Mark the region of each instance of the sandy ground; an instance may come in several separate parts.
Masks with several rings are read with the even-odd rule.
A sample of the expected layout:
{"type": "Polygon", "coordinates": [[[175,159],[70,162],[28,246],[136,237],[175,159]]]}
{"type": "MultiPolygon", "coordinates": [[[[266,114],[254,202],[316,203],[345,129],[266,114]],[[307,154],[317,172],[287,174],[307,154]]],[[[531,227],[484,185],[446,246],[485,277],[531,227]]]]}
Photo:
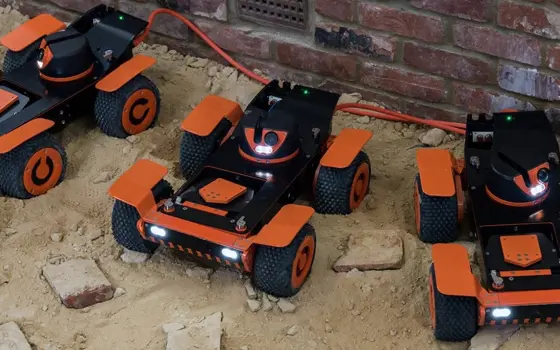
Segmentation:
{"type": "MultiPolygon", "coordinates": [[[[243,279],[234,272],[219,270],[212,273],[209,283],[187,276],[186,271],[192,264],[161,248],[146,264],[128,265],[119,259],[121,251],[111,237],[110,216],[113,203],[106,192],[113,180],[140,158],[151,158],[173,169],[168,179],[176,186],[182,180],[177,175],[180,120],[210,91],[238,101],[244,106],[261,87],[230,69],[208,61],[178,55],[164,47],[144,47],[140,50],[158,58],[158,64],[145,74],[159,86],[163,103],[158,126],[137,137],[134,142],[106,137],[96,127],[92,118],[85,117],[71,125],[59,135],[69,155],[69,169],[64,183],[44,196],[28,201],[0,198],[0,253],[0,271],[9,277],[10,283],[0,286],[0,323],[16,321],[36,349],[165,349],[166,338],[161,328],[162,324],[220,311],[224,313],[223,349],[236,349],[246,345],[253,349],[467,349],[469,344],[440,344],[434,341],[429,327],[426,282],[430,250],[411,233],[404,234],[405,263],[401,270],[368,272],[356,277],[335,273],[330,267],[344,249],[350,235],[366,235],[373,228],[413,230],[412,183],[415,171],[414,157],[418,136],[424,130],[376,120],[363,124],[354,116],[339,114],[335,119],[335,132],[348,126],[373,130],[374,137],[365,148],[372,162],[374,176],[367,204],[348,217],[315,215],[312,221],[318,233],[318,250],[313,272],[307,284],[293,300],[297,307],[295,314],[283,314],[278,310],[253,313],[247,309],[243,279]],[[94,258],[113,284],[126,290],[126,295],[81,311],[67,309],[62,306],[40,275],[41,267],[49,262],[85,256],[94,258]],[[103,172],[109,172],[109,181],[98,183],[93,182],[103,172]],[[298,325],[298,333],[288,337],[286,330],[294,325],[298,325]],[[60,243],[50,239],[53,232],[65,236],[60,243]],[[100,228],[104,235],[91,241],[91,234],[100,228]],[[12,228],[16,233],[6,234],[6,228],[12,228]]],[[[530,348],[551,348],[560,342],[560,332],[557,327],[542,325],[521,330],[506,344],[505,349],[530,348]]],[[[23,20],[19,13],[0,11],[1,35],[23,20]]],[[[449,141],[444,147],[460,151],[461,140],[449,141]]]]}

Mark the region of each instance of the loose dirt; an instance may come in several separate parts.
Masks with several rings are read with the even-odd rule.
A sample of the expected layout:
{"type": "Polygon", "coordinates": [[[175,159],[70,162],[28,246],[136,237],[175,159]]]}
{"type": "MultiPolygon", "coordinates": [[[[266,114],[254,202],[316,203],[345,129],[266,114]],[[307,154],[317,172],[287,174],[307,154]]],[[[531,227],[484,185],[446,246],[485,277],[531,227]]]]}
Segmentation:
{"type": "MultiPolygon", "coordinates": [[[[166,340],[162,325],[220,312],[224,315],[223,349],[236,349],[246,345],[251,349],[467,349],[468,343],[450,345],[434,342],[429,324],[426,281],[429,263],[429,247],[418,241],[413,232],[412,186],[415,172],[415,150],[419,144],[418,138],[425,130],[377,120],[369,121],[339,112],[335,117],[334,133],[345,127],[365,128],[374,131],[374,137],[366,146],[372,165],[371,193],[358,211],[350,216],[314,216],[312,222],[318,232],[318,250],[312,275],[303,289],[292,301],[298,308],[291,314],[282,314],[279,310],[252,312],[248,309],[244,279],[234,272],[217,270],[205,281],[194,273],[186,273],[195,265],[165,249],[160,249],[147,263],[126,265],[119,257],[122,252],[111,236],[110,220],[113,202],[106,191],[114,180],[140,158],[149,158],[171,168],[168,180],[176,187],[182,181],[178,173],[179,122],[210,92],[238,101],[244,108],[261,86],[232,69],[204,59],[182,56],[164,46],[143,46],[139,50],[158,59],[158,63],[145,74],[159,86],[162,98],[162,107],[158,126],[126,141],[107,137],[96,128],[93,118],[85,117],[72,124],[58,135],[68,152],[69,166],[65,182],[46,195],[28,201],[0,198],[0,271],[10,282],[0,285],[0,324],[11,321],[17,322],[33,346],[39,349],[164,349],[166,340]],[[46,263],[59,262],[74,257],[93,257],[114,286],[124,289],[116,299],[81,310],[66,309],[41,277],[41,269],[46,263]],[[367,235],[371,229],[401,229],[405,252],[405,263],[400,270],[366,272],[362,274],[335,273],[330,266],[345,250],[350,235],[367,235]]],[[[540,325],[521,330],[506,344],[505,348],[552,348],[560,342],[560,333],[557,327],[540,325]]],[[[23,21],[24,17],[11,9],[0,9],[1,35],[23,21]]],[[[442,147],[461,152],[461,139],[448,139],[442,147]]]]}

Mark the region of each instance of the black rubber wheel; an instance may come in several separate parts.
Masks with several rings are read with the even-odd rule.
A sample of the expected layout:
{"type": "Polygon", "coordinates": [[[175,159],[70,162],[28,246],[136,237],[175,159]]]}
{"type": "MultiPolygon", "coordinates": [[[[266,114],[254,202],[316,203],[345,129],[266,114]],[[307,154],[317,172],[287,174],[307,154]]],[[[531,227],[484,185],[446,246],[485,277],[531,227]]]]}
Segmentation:
{"type": "Polygon", "coordinates": [[[452,296],[444,295],[438,291],[435,272],[433,263],[430,268],[430,302],[432,325],[434,329],[434,335],[436,339],[441,341],[458,342],[468,341],[477,333],[478,325],[477,314],[478,304],[476,298],[472,297],[452,296]]]}
{"type": "Polygon", "coordinates": [[[0,192],[4,193],[8,196],[23,199],[27,199],[38,196],[47,192],[62,182],[65,176],[67,165],[67,155],[62,145],[50,134],[45,132],[36,136],[13,149],[8,153],[0,155],[0,192]]]}
{"type": "Polygon", "coordinates": [[[458,236],[458,207],[456,195],[449,197],[436,197],[427,195],[423,192],[419,174],[415,179],[415,216],[417,229],[420,240],[426,243],[446,243],[455,241],[458,236]]]}
{"type": "Polygon", "coordinates": [[[289,297],[293,296],[299,292],[311,272],[316,250],[316,234],[314,228],[309,224],[305,224],[291,243],[287,246],[282,248],[263,246],[258,246],[255,253],[253,280],[253,284],[259,289],[271,295],[278,297],[289,297]],[[293,275],[294,265],[298,263],[297,257],[300,256],[300,251],[306,254],[306,263],[300,275],[295,280],[293,275]]]}
{"type": "MultiPolygon", "coordinates": [[[[137,225],[140,216],[136,208],[126,203],[116,200],[112,213],[112,230],[115,241],[126,249],[137,252],[151,254],[158,248],[159,244],[148,241],[143,239],[138,230],[137,225]]],[[[156,202],[171,196],[173,192],[171,185],[165,180],[161,180],[152,190],[156,202]]]]}
{"type": "Polygon", "coordinates": [[[140,75],[127,82],[123,87],[114,92],[108,92],[100,91],[97,96],[94,107],[94,114],[100,129],[109,136],[119,138],[125,138],[131,135],[138,134],[154,126],[159,115],[160,109],[160,94],[158,89],[154,83],[144,76],[140,75]]]}
{"type": "Polygon", "coordinates": [[[369,190],[369,185],[371,170],[371,166],[369,157],[365,152],[360,151],[351,164],[351,165],[343,169],[323,167],[319,167],[314,188],[315,194],[314,206],[316,211],[323,214],[337,214],[344,215],[349,214],[357,208],[369,190]],[[352,205],[352,199],[355,195],[353,188],[353,183],[356,175],[359,170],[364,170],[367,165],[367,179],[365,179],[365,191],[356,205],[352,205]]]}
{"type": "Polygon", "coordinates": [[[186,179],[190,179],[196,172],[204,161],[217,149],[232,126],[232,124],[229,120],[224,118],[220,122],[216,128],[207,136],[201,136],[185,131],[182,136],[180,148],[180,167],[183,175],[186,179]]]}
{"type": "Polygon", "coordinates": [[[3,64],[3,73],[6,74],[11,72],[19,68],[26,63],[35,57],[38,53],[38,49],[40,45],[39,40],[21,51],[17,52],[9,50],[6,53],[3,64]]]}

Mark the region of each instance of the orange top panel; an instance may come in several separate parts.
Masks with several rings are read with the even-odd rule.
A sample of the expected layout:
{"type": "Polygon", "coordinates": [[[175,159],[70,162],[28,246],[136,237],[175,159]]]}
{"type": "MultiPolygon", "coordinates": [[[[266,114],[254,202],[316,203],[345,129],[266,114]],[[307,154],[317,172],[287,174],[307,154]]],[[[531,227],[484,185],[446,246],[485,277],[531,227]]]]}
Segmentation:
{"type": "Polygon", "coordinates": [[[432,248],[432,256],[436,278],[436,284],[438,291],[445,295],[456,296],[477,296],[477,289],[479,284],[471,270],[467,249],[461,245],[455,244],[435,244],[432,248]]]}
{"type": "Polygon", "coordinates": [[[290,244],[294,238],[301,229],[310,219],[314,213],[314,209],[307,206],[292,204],[284,205],[273,219],[261,229],[260,233],[248,239],[255,244],[276,247],[284,247],[290,244]]]}
{"type": "Polygon", "coordinates": [[[9,133],[4,135],[0,136],[0,154],[6,153],[10,151],[24,142],[46,130],[54,126],[54,122],[50,120],[41,118],[36,118],[21,126],[9,133]]]}
{"type": "Polygon", "coordinates": [[[372,136],[372,132],[366,130],[352,129],[348,128],[342,130],[336,137],[334,141],[320,161],[321,166],[336,168],[345,168],[349,166],[364,146],[372,136]]]}
{"type": "Polygon", "coordinates": [[[429,148],[422,148],[417,151],[417,161],[422,189],[422,191],[428,195],[433,196],[449,197],[453,196],[456,192],[453,173],[453,158],[449,150],[429,148]]]}
{"type": "Polygon", "coordinates": [[[106,92],[114,92],[123,86],[133,78],[156,63],[156,58],[138,54],[132,57],[131,59],[124,63],[108,75],[95,84],[97,89],[106,92]]]}
{"type": "Polygon", "coordinates": [[[247,191],[247,187],[219,178],[209,184],[200,189],[199,193],[204,200],[208,203],[223,204],[227,204],[236,199],[242,195],[247,191]]]}
{"type": "Polygon", "coordinates": [[[17,52],[21,51],[42,37],[59,31],[67,27],[65,24],[51,15],[45,14],[41,14],[24,23],[0,39],[1,43],[10,50],[17,52]]]}
{"type": "Polygon", "coordinates": [[[213,131],[223,118],[227,118],[234,124],[236,124],[244,113],[238,103],[215,95],[209,95],[202,100],[185,119],[181,125],[181,129],[199,136],[207,136],[213,131]]]}
{"type": "Polygon", "coordinates": [[[4,112],[5,111],[13,105],[18,100],[18,96],[7,91],[2,89],[0,89],[0,113],[4,112]]]}
{"type": "Polygon", "coordinates": [[[522,267],[527,267],[536,263],[542,260],[542,256],[537,236],[534,233],[529,235],[521,235],[501,236],[500,239],[505,262],[522,267]]]}

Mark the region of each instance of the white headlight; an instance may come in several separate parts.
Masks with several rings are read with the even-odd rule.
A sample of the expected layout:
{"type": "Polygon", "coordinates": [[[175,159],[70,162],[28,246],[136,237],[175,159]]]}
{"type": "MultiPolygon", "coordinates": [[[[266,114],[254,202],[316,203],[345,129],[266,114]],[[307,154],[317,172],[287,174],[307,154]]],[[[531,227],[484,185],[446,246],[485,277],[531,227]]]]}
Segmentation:
{"type": "Polygon", "coordinates": [[[272,153],[273,152],[273,148],[271,146],[267,146],[257,145],[255,151],[260,154],[264,154],[267,155],[272,153]]]}
{"type": "Polygon", "coordinates": [[[273,177],[273,174],[268,172],[258,171],[254,174],[259,177],[268,179],[269,178],[273,177]]]}
{"type": "Polygon", "coordinates": [[[536,196],[540,194],[545,191],[545,185],[543,184],[538,184],[538,185],[531,187],[530,190],[532,196],[536,196]]]}
{"type": "Polygon", "coordinates": [[[39,69],[42,69],[44,64],[43,61],[38,60],[37,63],[39,69]]]}
{"type": "Polygon", "coordinates": [[[497,308],[492,311],[492,316],[496,318],[500,318],[509,317],[511,314],[511,310],[507,308],[497,308]]]}
{"type": "Polygon", "coordinates": [[[221,252],[224,257],[229,258],[234,260],[238,258],[239,256],[238,252],[228,248],[223,248],[221,252]]]}
{"type": "Polygon", "coordinates": [[[151,226],[150,228],[150,232],[155,235],[157,236],[164,237],[166,236],[166,230],[162,228],[155,226],[151,226]]]}

